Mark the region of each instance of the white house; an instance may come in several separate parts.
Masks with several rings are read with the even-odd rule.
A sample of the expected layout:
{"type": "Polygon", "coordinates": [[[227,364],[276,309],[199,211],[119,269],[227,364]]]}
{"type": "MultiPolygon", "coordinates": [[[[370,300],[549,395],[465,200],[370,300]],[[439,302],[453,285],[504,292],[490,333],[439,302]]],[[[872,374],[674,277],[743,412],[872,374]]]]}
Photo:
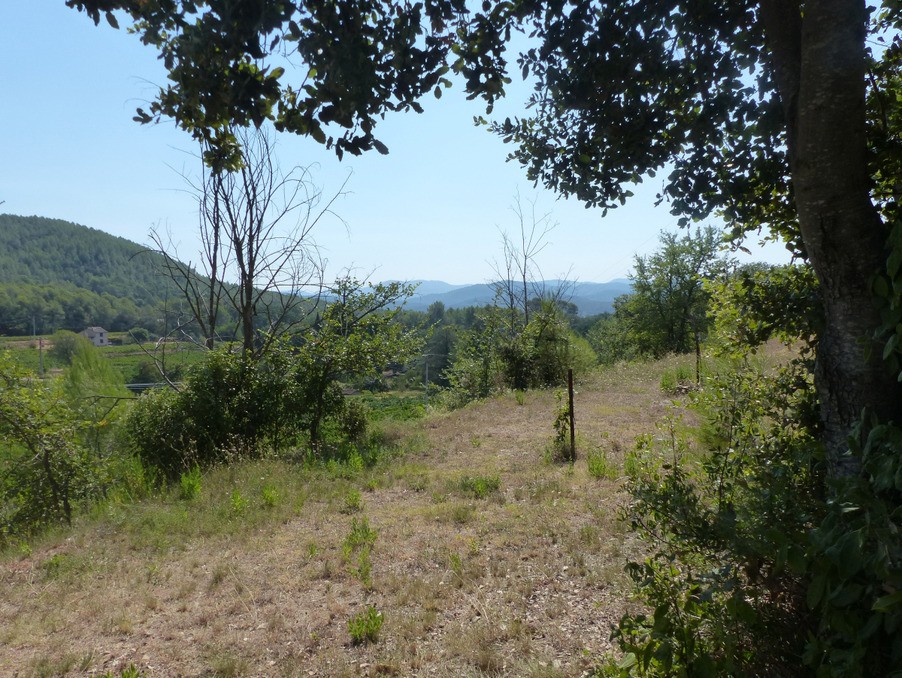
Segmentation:
{"type": "Polygon", "coordinates": [[[96,326],[86,328],[80,334],[86,337],[96,346],[101,347],[110,345],[108,333],[104,328],[96,326]]]}

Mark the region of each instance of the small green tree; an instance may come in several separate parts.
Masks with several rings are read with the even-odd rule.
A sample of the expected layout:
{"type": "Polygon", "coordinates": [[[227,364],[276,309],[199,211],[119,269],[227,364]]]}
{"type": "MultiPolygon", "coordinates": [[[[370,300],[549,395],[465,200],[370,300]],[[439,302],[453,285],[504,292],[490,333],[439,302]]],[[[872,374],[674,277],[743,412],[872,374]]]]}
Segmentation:
{"type": "Polygon", "coordinates": [[[8,352],[0,353],[0,503],[0,545],[11,536],[30,533],[42,526],[59,521],[71,522],[76,502],[100,490],[100,467],[94,464],[89,454],[78,442],[79,421],[62,390],[47,385],[32,374],[15,364],[8,352]]]}
{"type": "Polygon", "coordinates": [[[641,355],[657,357],[670,353],[700,352],[701,343],[708,330],[707,311],[710,295],[704,284],[705,280],[722,276],[728,265],[727,259],[718,255],[722,239],[714,227],[707,227],[681,237],[672,233],[661,233],[660,248],[648,257],[635,256],[635,269],[631,275],[633,292],[615,299],[615,316],[599,320],[592,332],[593,340],[603,362],[612,362],[641,355]]]}
{"type": "Polygon", "coordinates": [[[80,430],[80,439],[83,444],[91,446],[96,454],[106,451],[117,422],[125,410],[123,401],[131,399],[132,395],[125,387],[123,377],[92,343],[86,340],[76,344],[69,367],[65,369],[59,385],[68,402],[69,406],[83,424],[80,430]]]}
{"type": "Polygon", "coordinates": [[[64,364],[70,364],[78,350],[87,346],[94,346],[85,336],[66,330],[59,330],[52,335],[51,340],[51,346],[48,352],[49,355],[64,364]]]}
{"type": "Polygon", "coordinates": [[[421,350],[422,342],[415,331],[406,329],[395,320],[402,302],[413,293],[413,286],[395,282],[370,285],[349,276],[336,281],[327,294],[332,300],[326,307],[315,326],[303,336],[295,357],[295,376],[300,404],[306,413],[304,427],[309,435],[312,446],[317,449],[322,441],[322,423],[327,417],[340,414],[344,401],[338,382],[345,375],[365,376],[379,373],[390,364],[406,362],[421,350]]]}

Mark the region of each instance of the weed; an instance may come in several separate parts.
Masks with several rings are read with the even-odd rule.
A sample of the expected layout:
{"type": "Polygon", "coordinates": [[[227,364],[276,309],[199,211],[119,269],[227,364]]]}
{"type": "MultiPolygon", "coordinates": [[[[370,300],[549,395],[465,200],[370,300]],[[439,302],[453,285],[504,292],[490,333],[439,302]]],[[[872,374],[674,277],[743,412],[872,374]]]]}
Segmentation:
{"type": "Polygon", "coordinates": [[[451,517],[454,523],[461,525],[470,522],[472,519],[476,509],[470,504],[455,504],[451,512],[451,517]]]}
{"type": "Polygon", "coordinates": [[[66,654],[61,658],[54,660],[45,657],[34,660],[31,666],[31,675],[37,678],[50,678],[67,674],[74,668],[77,660],[75,656],[71,654],[66,654]]]}
{"type": "Polygon", "coordinates": [[[213,589],[219,586],[225,579],[228,573],[228,567],[222,564],[218,564],[215,568],[212,573],[210,585],[210,589],[213,589]]]}
{"type": "Polygon", "coordinates": [[[522,390],[515,390],[514,393],[515,400],[518,406],[524,406],[526,398],[525,397],[525,392],[522,390]]]}
{"type": "Polygon", "coordinates": [[[358,523],[356,518],[352,520],[351,530],[343,542],[343,553],[348,560],[351,554],[357,549],[365,545],[373,545],[378,535],[377,531],[370,528],[367,519],[364,515],[358,523]]]}
{"type": "Polygon", "coordinates": [[[237,517],[242,515],[248,507],[248,501],[243,497],[238,489],[235,489],[231,495],[230,502],[232,514],[237,517]]]}
{"type": "Polygon", "coordinates": [[[462,559],[460,555],[456,553],[451,553],[449,557],[450,564],[450,568],[459,581],[463,581],[463,563],[462,559]]]}
{"type": "Polygon", "coordinates": [[[147,675],[145,672],[140,670],[133,664],[129,664],[126,668],[122,669],[118,674],[113,674],[112,672],[108,671],[101,675],[100,678],[143,678],[147,675]]]}
{"type": "Polygon", "coordinates": [[[363,504],[361,494],[358,490],[351,488],[344,498],[343,506],[341,510],[342,513],[349,514],[356,513],[362,510],[363,504]]]}
{"type": "Polygon", "coordinates": [[[642,472],[643,464],[638,450],[633,449],[627,452],[624,457],[623,468],[624,472],[629,478],[634,480],[639,478],[642,472]]]}
{"type": "Polygon", "coordinates": [[[368,589],[371,587],[372,561],[370,556],[372,547],[368,544],[361,547],[358,557],[358,561],[356,575],[363,585],[368,589]]]}
{"type": "Polygon", "coordinates": [[[44,572],[44,577],[48,580],[61,580],[70,578],[87,570],[88,564],[83,558],[64,553],[57,553],[42,563],[40,567],[44,572]]]}
{"type": "Polygon", "coordinates": [[[317,544],[312,541],[308,543],[306,551],[308,560],[312,560],[317,554],[319,550],[317,544]]]}
{"type": "Polygon", "coordinates": [[[661,390],[666,393],[671,394],[675,394],[687,392],[691,389],[694,383],[694,374],[690,367],[684,365],[680,365],[672,369],[665,370],[661,378],[661,390]]]}
{"type": "Polygon", "coordinates": [[[264,507],[271,509],[277,505],[279,500],[279,494],[275,487],[271,485],[266,485],[261,490],[261,495],[264,507]]]}
{"type": "Polygon", "coordinates": [[[180,494],[181,499],[187,501],[193,501],[199,496],[201,488],[201,472],[199,466],[195,465],[193,469],[182,473],[179,480],[180,494]]]}
{"type": "Polygon", "coordinates": [[[483,499],[496,492],[500,489],[500,478],[496,475],[491,476],[463,476],[459,482],[459,490],[468,496],[472,496],[478,499],[483,499]]]}
{"type": "Polygon", "coordinates": [[[599,479],[607,479],[614,480],[617,476],[616,468],[608,461],[607,451],[600,449],[590,450],[587,454],[587,466],[589,474],[594,478],[599,479]]]}
{"type": "Polygon", "coordinates": [[[363,459],[359,452],[353,451],[348,457],[346,464],[351,472],[356,475],[363,471],[365,466],[363,459]]]}
{"type": "Polygon", "coordinates": [[[368,606],[365,610],[351,618],[348,622],[348,630],[353,644],[358,645],[376,642],[384,620],[383,614],[377,611],[374,606],[368,606]]]}
{"type": "Polygon", "coordinates": [[[569,407],[569,400],[564,397],[563,391],[556,391],[557,404],[553,426],[555,433],[552,443],[545,451],[546,461],[557,462],[573,462],[575,458],[575,452],[570,443],[571,415],[569,407]]]}
{"type": "Polygon", "coordinates": [[[359,523],[356,519],[353,520],[351,530],[343,542],[342,551],[346,561],[350,562],[355,553],[357,554],[357,565],[355,573],[365,587],[369,588],[371,583],[372,566],[371,557],[371,549],[374,544],[378,533],[369,527],[367,518],[363,517],[359,523]]]}
{"type": "Polygon", "coordinates": [[[225,654],[215,657],[211,662],[213,675],[219,678],[235,678],[245,673],[247,669],[247,662],[241,658],[237,658],[230,654],[225,654]]]}
{"type": "Polygon", "coordinates": [[[579,530],[579,542],[583,547],[596,548],[600,545],[601,541],[599,528],[593,524],[585,524],[579,530]]]}

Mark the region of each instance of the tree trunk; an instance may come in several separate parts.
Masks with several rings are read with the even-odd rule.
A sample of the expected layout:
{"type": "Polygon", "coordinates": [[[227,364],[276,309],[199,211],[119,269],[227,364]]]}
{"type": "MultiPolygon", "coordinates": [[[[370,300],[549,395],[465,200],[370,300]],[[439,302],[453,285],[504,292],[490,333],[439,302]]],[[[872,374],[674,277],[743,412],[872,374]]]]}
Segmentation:
{"type": "Polygon", "coordinates": [[[870,278],[884,266],[887,231],[871,201],[865,126],[865,38],[866,12],[864,0],[824,0],[806,3],[803,18],[797,1],[762,0],[762,12],[787,123],[791,175],[800,228],[808,255],[819,281],[825,325],[819,337],[815,378],[824,428],[822,438],[831,476],[847,476],[857,471],[858,461],[845,456],[850,432],[866,407],[884,420],[902,420],[902,389],[881,362],[881,348],[871,338],[881,319],[870,290],[870,278]]]}

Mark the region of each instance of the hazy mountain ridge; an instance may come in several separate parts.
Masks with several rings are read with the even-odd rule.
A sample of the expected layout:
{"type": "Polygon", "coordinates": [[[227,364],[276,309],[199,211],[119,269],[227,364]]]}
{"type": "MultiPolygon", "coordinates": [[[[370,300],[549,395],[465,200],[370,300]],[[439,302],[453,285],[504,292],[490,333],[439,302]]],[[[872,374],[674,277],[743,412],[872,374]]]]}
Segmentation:
{"type": "MultiPolygon", "coordinates": [[[[462,308],[468,306],[481,306],[493,303],[495,296],[495,288],[489,283],[466,285],[452,285],[438,281],[409,281],[413,283],[420,283],[414,295],[407,303],[405,307],[410,310],[425,311],[433,302],[440,301],[448,308],[462,308]],[[442,291],[442,285],[449,289],[442,291]]],[[[631,291],[631,282],[626,279],[616,279],[605,283],[589,282],[579,282],[573,283],[557,280],[542,281],[537,287],[549,290],[558,290],[562,285],[566,288],[572,285],[572,289],[566,289],[563,298],[575,304],[583,316],[613,311],[613,302],[615,298],[631,291]]]]}
{"type": "MultiPolygon", "coordinates": [[[[31,333],[33,329],[44,334],[62,328],[78,331],[89,325],[101,325],[112,331],[125,330],[138,325],[151,326],[163,315],[162,306],[181,306],[181,294],[172,282],[161,273],[163,257],[145,246],[96,229],[66,221],[35,216],[0,214],[0,334],[19,335],[31,333]]],[[[406,305],[407,310],[425,311],[433,302],[440,301],[449,309],[492,304],[496,296],[491,283],[453,284],[438,280],[418,280],[416,292],[406,305]]],[[[576,283],[565,297],[577,306],[581,315],[611,312],[614,298],[630,291],[629,280],[614,280],[607,283],[576,283]]],[[[546,289],[557,289],[561,281],[544,281],[546,289]]]]}

